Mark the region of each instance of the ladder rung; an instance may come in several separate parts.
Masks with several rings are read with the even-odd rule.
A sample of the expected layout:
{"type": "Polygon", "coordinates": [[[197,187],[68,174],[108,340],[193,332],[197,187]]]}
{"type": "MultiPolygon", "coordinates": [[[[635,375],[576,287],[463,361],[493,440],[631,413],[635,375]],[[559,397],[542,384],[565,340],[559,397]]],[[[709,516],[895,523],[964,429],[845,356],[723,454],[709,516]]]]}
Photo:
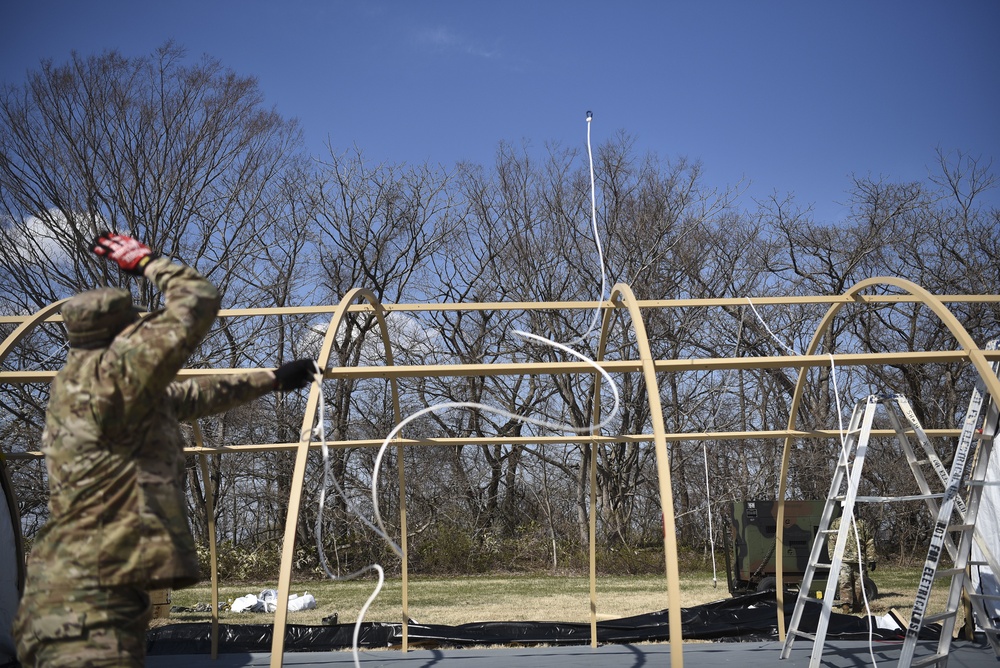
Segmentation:
{"type": "Polygon", "coordinates": [[[860,502],[875,503],[918,501],[932,499],[938,499],[943,498],[943,493],[933,493],[929,494],[887,497],[877,496],[857,496],[856,500],[860,502]]]}
{"type": "Polygon", "coordinates": [[[823,604],[823,599],[822,599],[807,595],[800,597],[805,601],[811,603],[816,603],[823,604]]]}
{"type": "Polygon", "coordinates": [[[954,617],[957,613],[957,611],[946,612],[938,613],[930,615],[926,615],[923,619],[923,624],[930,624],[954,617]]]}
{"type": "Polygon", "coordinates": [[[985,487],[996,487],[1000,486],[1000,480],[971,480],[973,481],[967,481],[968,486],[985,487]]]}
{"type": "Polygon", "coordinates": [[[816,638],[815,634],[809,633],[803,631],[797,630],[790,630],[789,633],[806,639],[815,640],[816,638]]]}
{"type": "Polygon", "coordinates": [[[948,653],[937,653],[939,654],[930,655],[925,657],[915,658],[910,662],[910,668],[918,668],[921,666],[929,665],[947,657],[948,653]]]}
{"type": "Polygon", "coordinates": [[[996,594],[983,594],[974,592],[969,594],[970,598],[981,600],[1000,600],[1000,593],[996,594]]]}
{"type": "Polygon", "coordinates": [[[975,528],[975,524],[964,523],[966,524],[958,524],[949,526],[947,529],[948,532],[963,532],[975,528]]]}
{"type": "Polygon", "coordinates": [[[814,569],[825,569],[829,570],[831,568],[831,564],[827,563],[820,562],[818,563],[813,564],[814,569]]]}
{"type": "Polygon", "coordinates": [[[940,579],[946,577],[950,577],[959,574],[964,574],[964,568],[952,568],[948,569],[938,569],[935,574],[935,579],[940,579]]]}

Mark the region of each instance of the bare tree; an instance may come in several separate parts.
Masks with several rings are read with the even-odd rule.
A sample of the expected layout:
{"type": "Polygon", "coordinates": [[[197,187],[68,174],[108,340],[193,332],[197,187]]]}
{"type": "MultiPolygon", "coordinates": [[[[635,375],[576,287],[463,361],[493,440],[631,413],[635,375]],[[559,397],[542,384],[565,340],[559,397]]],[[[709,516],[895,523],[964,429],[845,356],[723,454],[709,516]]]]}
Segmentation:
{"type": "MultiPolygon", "coordinates": [[[[22,87],[5,87],[0,99],[0,271],[4,284],[3,311],[24,314],[81,290],[103,285],[128,286],[142,308],[156,309],[160,296],[146,283],[110,269],[89,253],[89,244],[99,230],[110,229],[138,237],[163,254],[195,266],[220,288],[227,303],[287,301],[296,287],[286,281],[284,296],[269,288],[281,284],[283,275],[294,276],[290,263],[281,266],[266,254],[275,248],[288,247],[290,260],[298,256],[302,244],[289,246],[289,204],[304,200],[290,174],[303,169],[298,126],[265,107],[255,78],[239,76],[208,57],[188,65],[183,50],[169,42],[148,56],[129,59],[114,51],[85,58],[74,54],[64,65],[45,60],[22,87]]],[[[275,358],[275,349],[250,351],[251,329],[232,326],[215,331],[191,361],[190,366],[243,366],[275,358]]],[[[32,354],[38,366],[57,368],[63,359],[60,328],[52,326],[21,345],[22,354],[32,354]]],[[[44,389],[38,389],[32,402],[5,402],[5,409],[19,421],[37,426],[11,445],[14,449],[33,449],[45,405],[44,389]]],[[[22,488],[19,498],[30,498],[22,488]]]]}
{"type": "MultiPolygon", "coordinates": [[[[331,150],[321,161],[310,203],[315,214],[310,227],[316,255],[318,297],[336,303],[354,287],[367,288],[379,301],[390,302],[423,298],[431,263],[450,235],[453,202],[447,173],[430,167],[368,163],[361,151],[338,153],[331,150]]],[[[328,434],[335,439],[385,437],[395,424],[386,382],[345,379],[331,383],[326,395],[328,434]]],[[[381,340],[372,314],[350,313],[337,336],[330,365],[384,364],[381,340]]],[[[358,497],[355,505],[367,509],[366,493],[371,476],[369,453],[341,450],[333,452],[332,473],[347,484],[347,494],[358,497]]],[[[350,519],[344,499],[337,498],[329,504],[330,541],[347,540],[348,533],[357,530],[346,523],[350,519]]],[[[393,484],[396,476],[382,476],[385,486],[380,506],[388,523],[398,520],[398,491],[393,484]]],[[[397,318],[391,318],[399,327],[392,352],[400,361],[420,334],[419,325],[409,328],[397,318]]],[[[391,452],[383,466],[389,471],[395,462],[391,452]]]]}

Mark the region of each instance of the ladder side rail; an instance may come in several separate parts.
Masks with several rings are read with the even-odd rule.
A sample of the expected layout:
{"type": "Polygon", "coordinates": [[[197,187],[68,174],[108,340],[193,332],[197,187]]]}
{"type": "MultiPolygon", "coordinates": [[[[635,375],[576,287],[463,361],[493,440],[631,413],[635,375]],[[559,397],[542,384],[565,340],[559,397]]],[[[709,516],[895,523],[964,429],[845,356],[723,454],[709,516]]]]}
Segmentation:
{"type": "MultiPolygon", "coordinates": [[[[977,468],[982,461],[982,470],[976,469],[976,473],[970,477],[969,495],[977,494],[981,496],[984,491],[983,483],[987,482],[990,459],[995,448],[1000,440],[1000,434],[997,434],[997,425],[1000,420],[997,404],[991,400],[986,416],[981,424],[982,436],[979,440],[979,447],[977,453],[975,465],[977,468]]],[[[995,552],[991,549],[987,540],[979,529],[977,522],[977,527],[974,531],[974,537],[977,546],[995,577],[1000,577],[1000,560],[995,552]]]]}
{"type": "MultiPolygon", "coordinates": [[[[964,530],[961,535],[958,546],[958,557],[955,561],[953,567],[955,571],[951,578],[944,611],[948,615],[941,620],[941,631],[938,642],[937,653],[942,656],[947,655],[957,621],[960,599],[965,582],[965,574],[971,552],[972,530],[964,530]]],[[[974,513],[970,506],[969,515],[974,513]]],[[[974,505],[976,501],[972,501],[969,506],[974,505]]]]}
{"type": "MultiPolygon", "coordinates": [[[[888,411],[891,425],[896,433],[897,440],[900,445],[918,488],[927,505],[932,517],[936,517],[939,510],[937,502],[932,498],[934,494],[921,469],[919,463],[907,437],[894,412],[888,411]]],[[[943,487],[947,478],[941,480],[943,487]]]]}
{"type": "MultiPolygon", "coordinates": [[[[991,401],[991,406],[983,425],[983,435],[971,478],[973,483],[986,481],[993,452],[1000,438],[995,432],[998,419],[996,403],[991,401]]],[[[996,656],[1000,659],[1000,626],[986,606],[986,597],[973,590],[973,582],[970,576],[966,587],[975,620],[983,631],[996,656]]],[[[973,537],[989,568],[995,578],[1000,573],[994,553],[988,548],[986,540],[979,530],[974,528],[973,537]]],[[[977,517],[982,507],[982,495],[985,489],[980,485],[970,487],[970,499],[975,501],[977,517]]]]}
{"type": "MultiPolygon", "coordinates": [[[[846,459],[842,451],[835,468],[830,491],[821,516],[819,531],[811,549],[810,557],[793,611],[780,658],[784,659],[788,657],[796,636],[805,606],[809,602],[808,597],[823,545],[820,540],[826,541],[832,519],[835,504],[834,497],[838,495],[845,473],[846,468],[845,463],[846,459]]],[[[850,443],[857,439],[857,435],[853,432],[849,437],[850,443]]],[[[856,420],[852,417],[852,424],[856,420]]]]}
{"type": "MultiPolygon", "coordinates": [[[[969,496],[981,495],[983,490],[982,484],[986,481],[988,465],[994,442],[997,438],[998,408],[997,403],[991,397],[987,400],[985,387],[980,379],[975,383],[959,441],[967,437],[977,446],[972,446],[974,456],[968,478],[969,496]],[[986,416],[981,416],[981,406],[985,400],[987,404],[986,416]],[[977,468],[982,461],[983,469],[977,468]]],[[[993,573],[1000,576],[1000,561],[990,548],[986,539],[978,529],[974,529],[974,539],[993,573]]],[[[994,371],[1000,372],[1000,362],[996,362],[991,365],[994,371]]],[[[987,349],[996,349],[997,340],[991,342],[987,349]]]]}

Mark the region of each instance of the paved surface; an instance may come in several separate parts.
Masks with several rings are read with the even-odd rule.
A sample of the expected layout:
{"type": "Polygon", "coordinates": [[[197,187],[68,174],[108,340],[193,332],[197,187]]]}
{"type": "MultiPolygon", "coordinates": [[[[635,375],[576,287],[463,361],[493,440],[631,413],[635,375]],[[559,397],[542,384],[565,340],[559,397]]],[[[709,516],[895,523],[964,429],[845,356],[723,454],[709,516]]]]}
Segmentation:
{"type": "MultiPolygon", "coordinates": [[[[490,649],[414,650],[405,653],[394,650],[365,650],[358,655],[361,668],[449,668],[453,666],[470,666],[474,668],[594,668],[619,667],[632,668],[670,666],[670,643],[656,644],[590,646],[490,649]]],[[[694,668],[804,668],[808,666],[812,646],[809,641],[796,641],[791,657],[780,661],[781,644],[777,642],[715,643],[685,643],[684,648],[684,665],[694,668]]],[[[874,644],[874,664],[866,641],[828,642],[822,660],[822,666],[835,668],[896,667],[901,643],[878,642],[874,644]]],[[[146,664],[147,668],[226,668],[270,666],[270,653],[221,654],[214,662],[208,655],[174,655],[148,656],[146,664]]],[[[955,640],[949,657],[948,668],[1000,667],[1000,663],[988,646],[955,640]]],[[[352,651],[337,652],[298,652],[285,654],[283,665],[346,668],[354,665],[352,651]]],[[[934,643],[923,643],[917,653],[917,657],[933,652],[934,643]]]]}

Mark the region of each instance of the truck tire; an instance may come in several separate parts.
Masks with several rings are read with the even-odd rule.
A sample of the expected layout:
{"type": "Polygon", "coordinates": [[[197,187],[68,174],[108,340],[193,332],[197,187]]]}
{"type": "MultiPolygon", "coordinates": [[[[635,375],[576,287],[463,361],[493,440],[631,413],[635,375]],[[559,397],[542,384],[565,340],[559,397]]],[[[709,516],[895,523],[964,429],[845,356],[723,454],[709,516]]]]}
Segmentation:
{"type": "Polygon", "coordinates": [[[871,580],[866,575],[863,579],[864,591],[866,597],[869,601],[877,598],[879,593],[877,585],[871,580]]]}
{"type": "Polygon", "coordinates": [[[758,585],[756,591],[759,593],[769,591],[775,591],[777,582],[775,577],[768,576],[762,579],[758,585]]]}

